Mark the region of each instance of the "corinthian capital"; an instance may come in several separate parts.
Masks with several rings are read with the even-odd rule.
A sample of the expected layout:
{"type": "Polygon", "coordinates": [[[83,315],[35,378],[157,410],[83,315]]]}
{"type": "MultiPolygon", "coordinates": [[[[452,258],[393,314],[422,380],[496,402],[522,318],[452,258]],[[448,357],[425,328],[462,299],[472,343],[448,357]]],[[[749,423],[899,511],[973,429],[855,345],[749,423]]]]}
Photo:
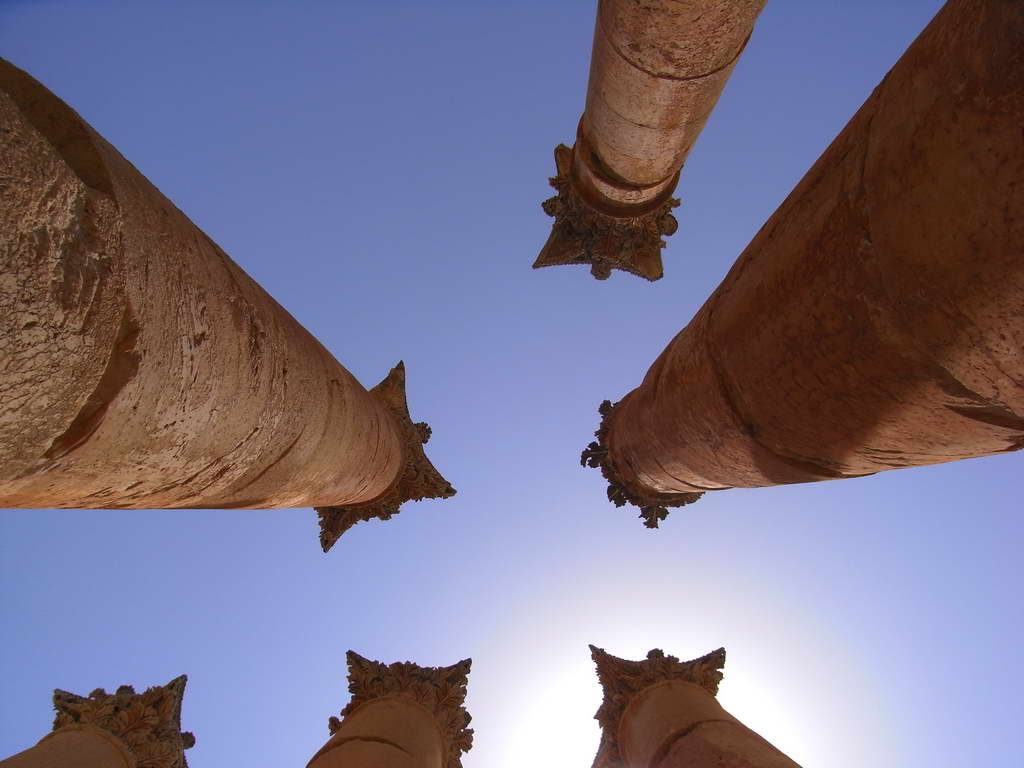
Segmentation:
{"type": "MultiPolygon", "coordinates": [[[[363,705],[376,699],[395,696],[410,698],[431,713],[442,735],[446,756],[445,768],[461,768],[461,755],[472,747],[473,730],[467,727],[472,718],[464,706],[471,660],[465,659],[448,667],[422,667],[410,662],[398,662],[388,665],[363,657],[350,649],[347,654],[349,690],[353,697],[340,714],[342,719],[363,705]]],[[[329,720],[329,731],[333,734],[341,727],[341,719],[332,716],[329,720]]]]}
{"type": "Polygon", "coordinates": [[[187,677],[183,675],[162,686],[153,686],[138,695],[132,686],[120,686],[112,695],[101,689],[96,689],[85,698],[59,689],[54,691],[53,704],[56,714],[53,727],[54,731],[70,726],[90,726],[102,729],[117,737],[136,758],[138,768],[188,768],[184,750],[193,746],[196,738],[190,733],[181,731],[181,708],[187,677]]]}
{"type": "Polygon", "coordinates": [[[368,502],[344,506],[316,507],[320,525],[320,540],[323,551],[327,552],[342,534],[358,522],[375,518],[386,520],[398,513],[401,505],[407,501],[417,501],[429,498],[447,498],[455,495],[456,490],[436,469],[427,457],[422,447],[430,438],[431,430],[427,422],[414,423],[409,413],[405,388],[405,364],[400,361],[379,384],[369,391],[384,404],[395,419],[404,439],[402,472],[390,490],[378,498],[368,502]]]}
{"type": "Polygon", "coordinates": [[[635,661],[618,658],[591,644],[592,657],[597,667],[597,675],[603,689],[603,701],[595,716],[602,729],[602,739],[592,768],[623,768],[618,741],[619,724],[623,713],[634,697],[655,684],[670,680],[681,680],[698,685],[714,696],[723,677],[721,670],[725,662],[725,648],[720,648],[697,659],[684,662],[658,649],[652,649],[644,660],[635,661]]]}

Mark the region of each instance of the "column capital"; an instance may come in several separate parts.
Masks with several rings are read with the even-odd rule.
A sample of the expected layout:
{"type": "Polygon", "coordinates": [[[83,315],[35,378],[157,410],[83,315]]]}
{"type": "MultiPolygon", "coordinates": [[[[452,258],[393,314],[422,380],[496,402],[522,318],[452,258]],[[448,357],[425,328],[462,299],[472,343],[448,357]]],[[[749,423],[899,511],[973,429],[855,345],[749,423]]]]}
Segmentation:
{"type": "Polygon", "coordinates": [[[406,380],[404,362],[400,361],[379,384],[370,390],[370,394],[381,400],[395,420],[403,438],[403,466],[397,481],[388,492],[372,501],[344,506],[316,507],[320,528],[320,542],[324,552],[329,551],[341,535],[358,522],[377,518],[386,520],[398,513],[401,505],[407,501],[451,497],[457,492],[431,463],[423,449],[431,435],[431,429],[426,422],[414,423],[409,413],[405,388],[406,380]]]}
{"type": "MultiPolygon", "coordinates": [[[[368,659],[349,649],[347,655],[349,690],[353,697],[339,715],[344,718],[366,703],[385,697],[403,697],[411,699],[431,713],[442,736],[445,752],[445,768],[462,768],[461,755],[472,747],[473,730],[467,727],[472,718],[464,706],[471,663],[471,658],[446,667],[422,667],[411,662],[396,662],[389,665],[368,659]]],[[[327,724],[332,735],[341,727],[341,718],[332,716],[327,724]]]]}
{"type": "Polygon", "coordinates": [[[641,509],[639,517],[643,519],[645,527],[654,529],[659,527],[659,523],[668,517],[668,507],[679,507],[696,502],[703,496],[704,491],[683,492],[670,494],[638,493],[627,488],[621,480],[610,460],[607,440],[611,415],[618,404],[605,399],[597,410],[603,419],[594,434],[597,440],[590,442],[581,454],[581,466],[600,469],[602,475],[608,483],[607,497],[617,508],[629,503],[641,509]]]}
{"type": "Polygon", "coordinates": [[[56,714],[53,726],[53,731],[72,726],[92,726],[108,732],[118,738],[135,758],[139,768],[188,768],[184,752],[196,743],[193,734],[181,731],[181,708],[187,677],[183,675],[162,686],[152,686],[139,695],[132,686],[122,685],[112,695],[99,688],[84,697],[58,689],[53,693],[53,704],[56,714]]]}
{"type": "MultiPolygon", "coordinates": [[[[660,279],[663,274],[661,250],[666,244],[662,236],[674,234],[679,224],[670,211],[681,203],[679,199],[664,195],[652,204],[632,210],[626,205],[613,212],[600,210],[585,200],[585,195],[573,174],[574,150],[560,143],[555,151],[557,175],[548,181],[558,194],[542,203],[544,212],[555,219],[550,236],[534,264],[534,268],[572,264],[590,264],[593,277],[603,280],[609,277],[612,269],[620,269],[652,281],[660,279]]],[[[667,193],[675,187],[674,181],[667,193]]]]}
{"type": "Polygon", "coordinates": [[[653,685],[670,680],[680,680],[698,685],[714,696],[723,677],[721,670],[725,662],[725,648],[720,648],[700,658],[684,662],[658,649],[651,649],[644,660],[635,661],[619,658],[593,645],[589,645],[597,670],[597,675],[603,690],[603,701],[595,716],[602,729],[601,742],[592,768],[621,768],[622,764],[618,741],[619,725],[622,715],[634,697],[653,685]]]}

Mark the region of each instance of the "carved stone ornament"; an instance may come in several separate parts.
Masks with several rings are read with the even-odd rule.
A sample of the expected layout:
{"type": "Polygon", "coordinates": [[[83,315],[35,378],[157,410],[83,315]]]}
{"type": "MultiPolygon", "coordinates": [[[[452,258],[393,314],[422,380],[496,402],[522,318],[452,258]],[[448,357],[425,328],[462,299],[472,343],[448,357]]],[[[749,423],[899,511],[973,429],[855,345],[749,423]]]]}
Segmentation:
{"type": "Polygon", "coordinates": [[[666,244],[662,237],[676,233],[679,224],[670,211],[681,203],[677,198],[669,198],[654,210],[635,216],[614,216],[600,212],[586,204],[575,189],[572,180],[573,149],[561,144],[555,149],[557,175],[548,181],[559,193],[542,204],[544,212],[555,219],[550,236],[534,264],[534,268],[567,264],[590,264],[592,276],[600,280],[608,279],[613,269],[620,269],[654,282],[663,276],[661,250],[666,244]]]}
{"type": "Polygon", "coordinates": [[[646,527],[654,529],[669,515],[668,507],[680,507],[698,501],[705,492],[686,492],[675,494],[660,494],[648,496],[642,496],[628,490],[617,477],[608,455],[607,438],[609,419],[615,407],[608,399],[601,403],[598,410],[602,418],[599,429],[594,433],[598,441],[593,441],[582,451],[580,460],[581,466],[600,469],[603,476],[608,482],[607,497],[617,508],[629,503],[640,508],[640,515],[646,527]]]}
{"type": "MultiPolygon", "coordinates": [[[[381,697],[402,696],[410,698],[433,714],[445,742],[446,758],[445,768],[462,768],[461,755],[472,748],[473,730],[467,727],[472,718],[464,706],[471,660],[467,658],[449,667],[422,667],[410,662],[398,662],[388,665],[368,659],[351,650],[347,654],[349,690],[353,697],[340,714],[343,718],[365,703],[381,697]]],[[[332,735],[341,727],[341,719],[332,716],[327,724],[332,735]]]]}
{"type": "Polygon", "coordinates": [[[592,768],[624,768],[617,739],[621,716],[633,698],[646,688],[666,680],[683,680],[700,686],[713,696],[717,695],[719,684],[724,676],[721,671],[727,656],[723,647],[692,661],[682,662],[676,657],[664,654],[660,649],[652,649],[642,661],[620,659],[591,644],[591,654],[597,668],[597,675],[603,690],[603,701],[595,716],[602,728],[602,738],[592,768]]]}
{"type": "Polygon", "coordinates": [[[328,552],[340,536],[358,522],[377,518],[386,520],[397,514],[403,502],[452,497],[457,491],[441,475],[426,456],[422,446],[430,439],[431,429],[427,423],[413,423],[408,410],[405,388],[405,364],[400,361],[370,393],[382,401],[394,417],[403,434],[403,467],[395,484],[383,495],[372,501],[345,506],[317,507],[316,511],[319,517],[321,546],[324,552],[328,552]]]}
{"type": "Polygon", "coordinates": [[[85,698],[59,689],[54,691],[53,704],[56,714],[53,727],[55,731],[68,726],[87,725],[106,730],[121,740],[137,760],[137,768],[188,768],[184,752],[195,744],[194,734],[180,731],[181,708],[187,677],[183,675],[162,686],[151,687],[139,695],[131,686],[120,686],[113,695],[102,689],[96,689],[85,698]]]}

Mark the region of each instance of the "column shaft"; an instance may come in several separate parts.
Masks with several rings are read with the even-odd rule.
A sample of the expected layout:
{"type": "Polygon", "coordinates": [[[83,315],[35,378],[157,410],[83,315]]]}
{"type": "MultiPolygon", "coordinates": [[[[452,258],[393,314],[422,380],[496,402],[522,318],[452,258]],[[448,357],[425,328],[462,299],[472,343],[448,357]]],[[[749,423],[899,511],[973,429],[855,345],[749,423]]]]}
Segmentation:
{"type": "Polygon", "coordinates": [[[722,708],[715,697],[699,686],[682,680],[669,680],[642,691],[632,700],[620,719],[619,743],[624,765],[633,768],[713,768],[724,765],[740,768],[795,768],[797,764],[722,708]]]}
{"type": "Polygon", "coordinates": [[[579,123],[575,146],[556,148],[557,176],[550,181],[560,194],[544,203],[544,211],[556,218],[552,233],[533,267],[578,263],[591,265],[594,276],[604,280],[615,267],[655,281],[662,276],[661,237],[675,232],[677,224],[670,211],[680,201],[670,198],[686,158],[713,109],[751,33],[765,0],[599,0],[595,28],[585,111],[579,123]]]}
{"type": "MultiPolygon", "coordinates": [[[[632,187],[651,187],[669,182],[679,171],[714,107],[748,39],[766,0],[600,0],[596,19],[587,98],[578,136],[585,138],[590,153],[577,152],[576,159],[586,165],[590,175],[595,173],[632,187]]],[[[625,199],[609,187],[609,199],[627,205],[644,199],[625,199]]]]}
{"type": "Polygon", "coordinates": [[[345,717],[339,728],[325,745],[309,762],[308,768],[445,768],[445,749],[439,729],[430,712],[408,698],[390,697],[369,701],[345,717]]]}
{"type": "Polygon", "coordinates": [[[472,747],[472,729],[466,728],[471,718],[463,706],[471,661],[467,659],[448,667],[421,667],[410,662],[398,662],[388,665],[362,657],[353,651],[347,653],[349,689],[353,696],[339,717],[329,718],[330,739],[309,761],[307,768],[462,768],[461,755],[472,747]]]}
{"type": "Polygon", "coordinates": [[[97,728],[68,727],[54,732],[46,736],[35,746],[0,761],[1,768],[135,768],[136,760],[115,737],[97,728]]]}
{"type": "MultiPolygon", "coordinates": [[[[399,405],[367,392],[322,345],[78,115],[34,79],[6,62],[0,62],[0,108],[4,127],[0,169],[7,185],[0,221],[0,317],[4,362],[0,384],[0,506],[98,508],[343,506],[378,500],[396,486],[422,440],[410,440],[411,423],[403,423],[404,389],[399,405]]],[[[441,486],[434,495],[450,495],[448,485],[428,466],[441,486]]]]}
{"type": "Polygon", "coordinates": [[[642,506],[686,503],[698,491],[833,479],[1017,450],[1024,445],[1024,169],[1020,130],[1024,117],[1024,6],[1011,0],[950,0],[901,58],[877,89],[760,231],[692,321],[658,358],[640,386],[606,414],[598,442],[583,458],[603,467],[617,495],[642,506]]]}
{"type": "Polygon", "coordinates": [[[602,740],[592,768],[715,768],[726,765],[735,768],[800,768],[797,764],[722,708],[715,697],[722,675],[720,671],[725,661],[724,648],[685,663],[654,648],[642,662],[621,659],[591,645],[592,654],[604,694],[603,704],[595,716],[602,726],[602,740]]]}

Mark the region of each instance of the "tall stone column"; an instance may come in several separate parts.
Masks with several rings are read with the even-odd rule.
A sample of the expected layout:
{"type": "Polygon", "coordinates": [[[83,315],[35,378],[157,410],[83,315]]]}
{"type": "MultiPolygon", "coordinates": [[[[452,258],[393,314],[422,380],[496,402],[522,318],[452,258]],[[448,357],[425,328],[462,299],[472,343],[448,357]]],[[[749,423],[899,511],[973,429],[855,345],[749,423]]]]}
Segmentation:
{"type": "Polygon", "coordinates": [[[455,492],[422,454],[430,429],[408,418],[401,362],[379,386],[368,393],[323,346],[74,111],[29,75],[0,59],[0,177],[4,183],[0,225],[0,506],[94,508],[320,508],[324,550],[353,522],[375,516],[388,518],[403,500],[451,496],[455,492]]]}
{"type": "Polygon", "coordinates": [[[596,21],[585,110],[579,124],[573,149],[560,144],[555,151],[557,175],[549,181],[559,194],[543,203],[544,212],[555,218],[551,234],[533,268],[563,264],[590,264],[592,274],[600,280],[609,277],[612,269],[622,269],[653,281],[662,277],[662,235],[672,235],[678,226],[670,211],[680,202],[672,197],[684,162],[713,109],[751,33],[765,0],[599,0],[596,21]]]}
{"type": "Polygon", "coordinates": [[[99,688],[85,698],[58,689],[54,692],[53,703],[56,714],[53,731],[32,747],[0,762],[4,768],[187,768],[184,750],[194,745],[195,740],[191,733],[181,731],[181,708],[187,677],[181,676],[164,686],[153,687],[138,695],[131,686],[122,686],[112,695],[99,688]]]}
{"type": "Polygon", "coordinates": [[[752,241],[702,308],[655,362],[641,385],[616,405],[604,404],[598,438],[583,454],[582,462],[602,469],[610,484],[608,497],[618,504],[633,502],[654,528],[670,507],[691,502],[703,491],[857,477],[881,471],[1014,451],[1024,447],[1024,156],[1021,133],[1024,111],[1024,4],[1011,0],[949,0],[752,241]]]}
{"type": "Polygon", "coordinates": [[[347,654],[349,689],[353,697],[341,713],[341,719],[331,716],[329,723],[331,738],[309,761],[308,768],[461,768],[461,755],[472,747],[472,729],[467,728],[471,718],[463,706],[471,660],[467,659],[449,667],[421,667],[409,662],[400,662],[387,665],[367,659],[350,650],[347,654]]]}
{"type": "Polygon", "coordinates": [[[693,661],[684,662],[657,649],[651,650],[644,661],[624,660],[590,646],[605,697],[595,717],[602,727],[602,739],[592,768],[715,768],[728,765],[732,768],[798,768],[797,764],[722,708],[716,698],[726,651],[720,649],[693,661]]]}

